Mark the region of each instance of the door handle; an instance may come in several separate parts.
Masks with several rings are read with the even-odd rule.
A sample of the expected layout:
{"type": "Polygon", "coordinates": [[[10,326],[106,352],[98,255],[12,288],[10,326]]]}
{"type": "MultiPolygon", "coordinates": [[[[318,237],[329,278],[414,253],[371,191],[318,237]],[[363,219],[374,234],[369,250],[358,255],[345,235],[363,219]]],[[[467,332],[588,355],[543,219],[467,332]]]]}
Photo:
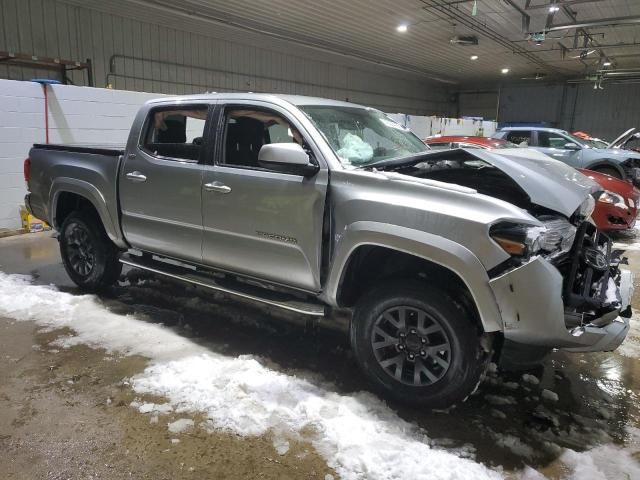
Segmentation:
{"type": "Polygon", "coordinates": [[[131,181],[136,182],[142,182],[146,181],[147,177],[140,172],[138,171],[133,171],[135,172],[130,172],[126,174],[126,178],[131,181]]]}
{"type": "Polygon", "coordinates": [[[214,182],[204,184],[204,189],[207,191],[216,192],[226,194],[231,192],[231,188],[228,186],[218,181],[214,181],[214,182]]]}

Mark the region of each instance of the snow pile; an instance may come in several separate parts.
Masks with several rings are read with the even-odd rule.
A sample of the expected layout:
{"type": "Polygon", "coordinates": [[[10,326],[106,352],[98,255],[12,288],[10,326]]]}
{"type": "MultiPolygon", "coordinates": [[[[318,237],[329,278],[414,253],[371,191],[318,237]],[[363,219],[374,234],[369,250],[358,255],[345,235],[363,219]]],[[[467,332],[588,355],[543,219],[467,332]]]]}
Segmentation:
{"type": "MultiPolygon", "coordinates": [[[[404,478],[437,480],[471,479],[499,479],[500,474],[470,460],[430,446],[424,432],[400,418],[373,395],[362,393],[351,396],[341,395],[302,379],[280,373],[265,367],[254,358],[243,356],[235,358],[218,355],[164,327],[134,317],[111,313],[92,296],[74,296],[51,287],[30,285],[27,277],[8,275],[0,272],[0,314],[20,320],[32,320],[40,325],[52,328],[69,327],[77,333],[66,344],[83,343],[108,350],[144,355],[152,359],[152,363],[143,373],[132,380],[132,386],[137,392],[164,395],[177,412],[205,412],[214,426],[244,435],[262,435],[274,429],[286,429],[295,435],[305,429],[306,437],[343,479],[397,479],[404,478]]],[[[167,409],[153,404],[142,404],[137,407],[152,412],[167,409]]]]}
{"type": "Polygon", "coordinates": [[[169,432],[174,433],[181,433],[190,429],[194,427],[194,420],[186,418],[181,418],[167,425],[169,432]]]}
{"type": "Polygon", "coordinates": [[[560,457],[560,461],[570,469],[571,473],[570,480],[607,480],[640,479],[640,463],[637,458],[640,454],[640,429],[634,428],[627,428],[627,433],[629,438],[625,449],[610,444],[599,446],[588,451],[579,453],[569,449],[560,457]]]}
{"type": "Polygon", "coordinates": [[[543,389],[541,393],[541,397],[546,400],[553,402],[557,402],[559,400],[559,396],[554,392],[550,390],[546,389],[543,389]]]}

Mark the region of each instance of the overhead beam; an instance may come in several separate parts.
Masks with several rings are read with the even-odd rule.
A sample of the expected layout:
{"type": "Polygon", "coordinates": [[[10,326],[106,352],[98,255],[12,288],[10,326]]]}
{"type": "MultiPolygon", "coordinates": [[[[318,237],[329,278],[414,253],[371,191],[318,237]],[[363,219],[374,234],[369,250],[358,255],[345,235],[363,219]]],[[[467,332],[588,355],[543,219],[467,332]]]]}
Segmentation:
{"type": "Polygon", "coordinates": [[[567,6],[579,4],[588,3],[600,2],[603,0],[570,0],[562,1],[562,0],[555,3],[550,3],[531,5],[529,0],[525,6],[525,10],[546,9],[554,5],[557,6],[567,6]]]}
{"type": "Polygon", "coordinates": [[[627,25],[640,24],[640,16],[634,16],[630,17],[621,17],[607,18],[603,19],[568,23],[555,25],[548,28],[547,32],[570,30],[575,29],[579,29],[602,26],[610,26],[627,25]]]}
{"type": "Polygon", "coordinates": [[[522,31],[527,32],[530,27],[530,17],[527,12],[523,9],[513,0],[506,0],[504,1],[521,14],[522,22],[522,31]]]}
{"type": "Polygon", "coordinates": [[[514,54],[518,55],[543,68],[556,74],[560,73],[558,69],[548,64],[536,55],[528,50],[511,41],[487,25],[470,16],[456,8],[447,5],[439,0],[419,0],[424,4],[423,8],[428,7],[429,11],[437,17],[447,21],[454,21],[484,36],[509,50],[514,54]]]}

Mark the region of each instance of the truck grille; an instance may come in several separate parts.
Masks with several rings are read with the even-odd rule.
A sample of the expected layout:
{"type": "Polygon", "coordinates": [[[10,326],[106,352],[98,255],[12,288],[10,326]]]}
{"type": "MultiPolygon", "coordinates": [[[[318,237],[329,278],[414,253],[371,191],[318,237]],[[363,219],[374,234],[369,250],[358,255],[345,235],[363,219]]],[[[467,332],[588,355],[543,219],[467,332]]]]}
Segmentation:
{"type": "Polygon", "coordinates": [[[592,223],[584,222],[578,230],[575,241],[568,258],[564,263],[562,270],[564,277],[563,296],[566,307],[572,308],[579,312],[586,312],[600,309],[609,306],[606,296],[607,289],[612,272],[611,266],[616,266],[622,251],[612,251],[612,243],[609,237],[599,231],[592,223]]]}

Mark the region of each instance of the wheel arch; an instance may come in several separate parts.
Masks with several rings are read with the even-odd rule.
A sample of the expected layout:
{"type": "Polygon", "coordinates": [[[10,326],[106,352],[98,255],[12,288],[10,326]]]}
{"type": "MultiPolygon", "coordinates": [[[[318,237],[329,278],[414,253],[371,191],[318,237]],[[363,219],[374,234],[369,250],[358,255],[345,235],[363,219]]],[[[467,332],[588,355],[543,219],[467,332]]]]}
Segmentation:
{"type": "Polygon", "coordinates": [[[67,215],[73,211],[74,207],[85,208],[91,207],[97,214],[109,238],[118,246],[122,248],[126,247],[119,225],[119,221],[117,217],[113,219],[103,195],[95,186],[89,183],[78,179],[70,178],[58,178],[53,182],[50,193],[51,217],[53,227],[59,229],[67,215]]]}
{"type": "Polygon", "coordinates": [[[494,296],[489,286],[489,279],[483,265],[473,253],[459,244],[439,236],[407,228],[369,222],[358,222],[349,226],[336,246],[332,265],[324,295],[327,302],[338,307],[351,307],[359,292],[357,282],[363,278],[368,284],[380,277],[380,273],[390,273],[389,277],[398,276],[405,272],[412,276],[426,273],[436,280],[440,280],[451,289],[464,289],[463,293],[468,295],[469,305],[475,311],[484,331],[489,332],[502,330],[501,316],[494,296]],[[379,267],[381,260],[384,266],[379,267]]]}
{"type": "Polygon", "coordinates": [[[597,159],[599,160],[592,161],[586,168],[590,170],[598,171],[598,169],[605,168],[610,168],[616,170],[620,175],[622,179],[626,179],[626,174],[624,170],[620,164],[607,159],[597,159]]]}

